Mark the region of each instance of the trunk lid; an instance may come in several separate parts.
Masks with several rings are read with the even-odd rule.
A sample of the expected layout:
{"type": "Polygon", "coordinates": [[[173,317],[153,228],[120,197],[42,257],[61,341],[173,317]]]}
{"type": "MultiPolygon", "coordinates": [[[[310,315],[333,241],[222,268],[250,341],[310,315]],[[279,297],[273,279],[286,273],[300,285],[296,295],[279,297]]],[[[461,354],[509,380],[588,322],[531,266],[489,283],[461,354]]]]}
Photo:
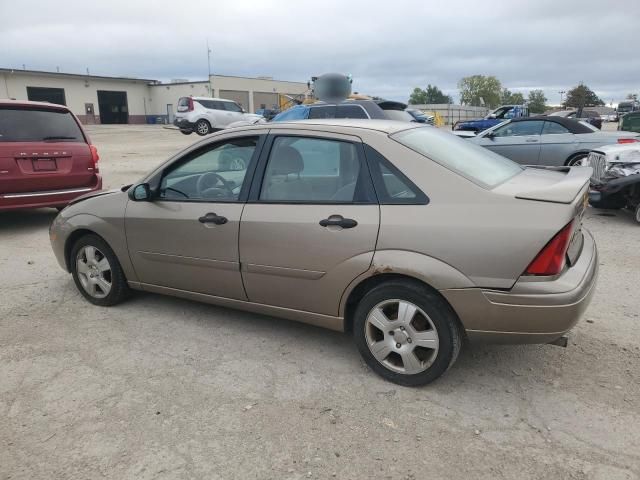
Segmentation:
{"type": "Polygon", "coordinates": [[[592,171],[591,167],[526,167],[522,173],[513,177],[493,190],[495,193],[513,196],[519,199],[568,204],[573,203],[576,198],[587,191],[592,171]]]}

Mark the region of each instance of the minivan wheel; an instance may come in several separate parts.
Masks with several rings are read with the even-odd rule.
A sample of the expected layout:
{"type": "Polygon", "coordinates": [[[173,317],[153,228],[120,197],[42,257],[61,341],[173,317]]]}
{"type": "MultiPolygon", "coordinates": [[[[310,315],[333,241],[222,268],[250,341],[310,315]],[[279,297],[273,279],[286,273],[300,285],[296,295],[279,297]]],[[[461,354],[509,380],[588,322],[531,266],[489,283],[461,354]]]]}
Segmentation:
{"type": "Polygon", "coordinates": [[[430,383],[445,373],[456,360],[462,344],[462,333],[456,315],[448,304],[436,293],[421,285],[412,282],[394,280],[375,287],[366,294],[359,303],[354,316],[353,331],[355,342],[366,363],[377,373],[389,381],[406,386],[420,386],[430,383]]]}
{"type": "Polygon", "coordinates": [[[204,120],[200,120],[196,123],[195,128],[195,130],[198,135],[203,136],[208,135],[211,131],[211,127],[208,121],[204,120]]]}
{"type": "Polygon", "coordinates": [[[101,306],[112,306],[124,300],[130,291],[120,264],[114,253],[107,243],[96,235],[90,234],[80,238],[73,246],[70,257],[71,268],[74,281],[79,291],[89,302],[101,306]]]}

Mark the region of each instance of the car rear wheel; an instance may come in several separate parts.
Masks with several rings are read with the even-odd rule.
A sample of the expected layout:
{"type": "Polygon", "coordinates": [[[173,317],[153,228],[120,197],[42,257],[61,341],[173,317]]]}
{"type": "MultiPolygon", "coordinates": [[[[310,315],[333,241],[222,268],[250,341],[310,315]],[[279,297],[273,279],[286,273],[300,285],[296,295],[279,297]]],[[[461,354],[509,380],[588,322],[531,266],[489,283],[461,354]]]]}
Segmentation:
{"type": "Polygon", "coordinates": [[[110,306],[119,303],[126,298],[129,292],[129,288],[120,264],[114,253],[107,243],[96,235],[90,234],[82,237],[75,243],[72,249],[70,259],[73,278],[76,285],[81,294],[91,303],[101,306],[110,306]]]}
{"type": "Polygon", "coordinates": [[[211,126],[208,121],[204,120],[198,120],[200,121],[196,122],[195,129],[196,133],[201,136],[204,136],[210,133],[211,133],[211,126]]]}
{"type": "Polygon", "coordinates": [[[636,206],[635,211],[635,218],[636,222],[640,224],[640,203],[636,206]]]}
{"type": "Polygon", "coordinates": [[[569,159],[567,163],[567,166],[588,166],[587,161],[588,154],[579,154],[569,159]]]}
{"type": "Polygon", "coordinates": [[[193,133],[193,131],[189,130],[185,130],[181,129],[180,132],[185,135],[189,135],[193,133]]]}
{"type": "Polygon", "coordinates": [[[447,371],[457,358],[462,342],[462,333],[456,316],[452,309],[439,295],[422,285],[408,281],[399,281],[395,280],[377,286],[367,293],[359,303],[355,313],[353,331],[355,342],[363,358],[370,368],[389,381],[406,386],[418,386],[430,383],[447,371]]]}

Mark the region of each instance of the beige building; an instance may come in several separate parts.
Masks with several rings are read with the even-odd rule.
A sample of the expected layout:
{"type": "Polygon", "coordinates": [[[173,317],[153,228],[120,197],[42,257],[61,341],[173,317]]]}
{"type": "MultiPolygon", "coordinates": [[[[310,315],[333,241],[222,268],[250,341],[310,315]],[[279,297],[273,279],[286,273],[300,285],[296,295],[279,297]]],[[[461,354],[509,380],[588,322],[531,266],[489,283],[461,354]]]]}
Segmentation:
{"type": "Polygon", "coordinates": [[[172,122],[179,97],[187,96],[212,96],[234,100],[249,112],[278,105],[278,94],[297,96],[305,94],[308,88],[306,83],[275,80],[269,77],[254,78],[218,75],[212,75],[209,81],[180,81],[165,83],[150,79],[102,76],[8,69],[0,68],[0,98],[46,101],[68,105],[83,123],[145,123],[172,122]]]}

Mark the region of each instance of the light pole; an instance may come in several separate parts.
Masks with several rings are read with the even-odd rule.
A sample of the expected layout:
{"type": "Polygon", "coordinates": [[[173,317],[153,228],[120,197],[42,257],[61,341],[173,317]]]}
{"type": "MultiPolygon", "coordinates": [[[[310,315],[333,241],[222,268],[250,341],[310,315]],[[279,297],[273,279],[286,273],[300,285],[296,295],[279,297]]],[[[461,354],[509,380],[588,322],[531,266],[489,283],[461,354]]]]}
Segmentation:
{"type": "Polygon", "coordinates": [[[207,46],[208,66],[208,81],[210,96],[214,98],[211,81],[211,62],[210,58],[212,50],[210,49],[208,39],[207,40],[207,46]]]}
{"type": "Polygon", "coordinates": [[[564,91],[560,91],[558,92],[560,95],[560,105],[562,108],[562,99],[563,95],[567,92],[563,90],[564,91]]]}

